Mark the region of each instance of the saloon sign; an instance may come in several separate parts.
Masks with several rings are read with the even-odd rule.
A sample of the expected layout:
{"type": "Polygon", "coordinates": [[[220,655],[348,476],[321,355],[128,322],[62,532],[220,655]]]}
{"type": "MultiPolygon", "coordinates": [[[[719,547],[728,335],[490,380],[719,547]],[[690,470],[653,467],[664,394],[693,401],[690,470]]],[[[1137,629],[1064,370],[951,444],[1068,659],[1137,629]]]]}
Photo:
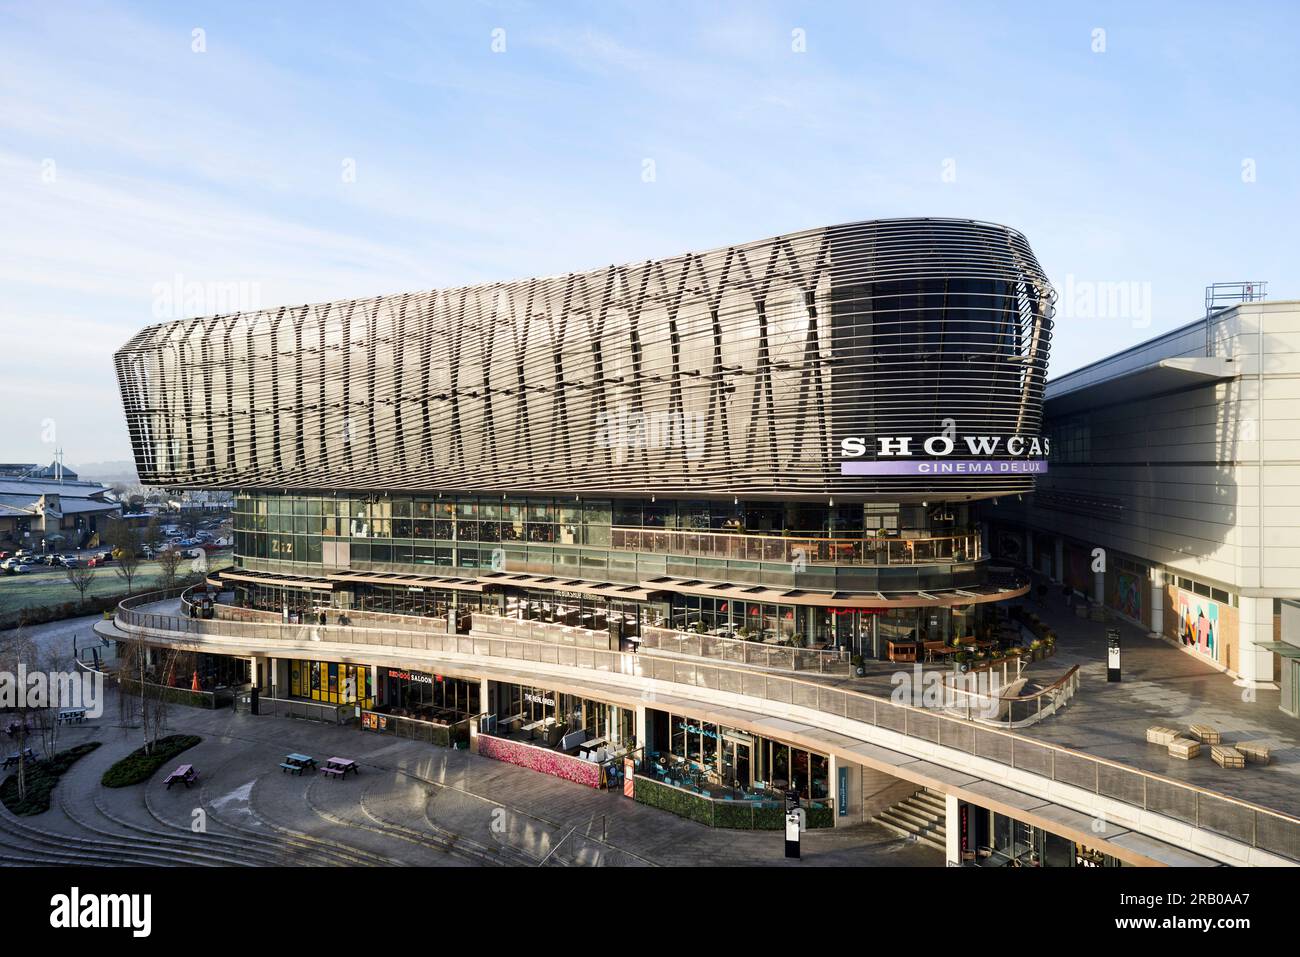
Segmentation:
{"type": "Polygon", "coordinates": [[[944,433],[919,440],[911,436],[877,437],[874,444],[864,437],[847,437],[841,441],[841,475],[974,475],[997,474],[1042,474],[1048,471],[1046,456],[1050,450],[1050,438],[1017,434],[1009,437],[985,435],[966,436],[944,433]],[[867,454],[869,449],[876,454],[874,460],[856,461],[867,454]]]}

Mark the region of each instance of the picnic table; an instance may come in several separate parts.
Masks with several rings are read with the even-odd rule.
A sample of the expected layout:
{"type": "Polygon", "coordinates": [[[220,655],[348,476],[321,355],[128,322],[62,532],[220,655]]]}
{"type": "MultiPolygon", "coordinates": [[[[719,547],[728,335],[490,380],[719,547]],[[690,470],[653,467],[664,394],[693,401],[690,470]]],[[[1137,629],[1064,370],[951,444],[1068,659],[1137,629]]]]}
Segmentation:
{"type": "Polygon", "coordinates": [[[282,772],[289,772],[301,775],[303,771],[308,768],[315,768],[317,764],[316,760],[311,756],[298,753],[291,753],[286,756],[286,760],[280,764],[282,772]]]}
{"type": "Polygon", "coordinates": [[[30,761],[35,761],[38,757],[30,746],[22,750],[22,752],[8,755],[3,762],[3,769],[18,764],[21,758],[25,756],[30,761]]]}
{"type": "Polygon", "coordinates": [[[61,724],[67,722],[73,722],[82,723],[86,719],[87,709],[83,708],[71,708],[60,710],[57,715],[57,721],[61,724]]]}
{"type": "Polygon", "coordinates": [[[179,766],[172,772],[168,776],[165,781],[168,791],[172,784],[178,782],[184,783],[187,789],[197,781],[198,773],[190,764],[184,764],[179,766]]]}
{"type": "Polygon", "coordinates": [[[345,778],[348,772],[359,774],[359,769],[354,760],[335,756],[329,758],[324,765],[319,768],[319,772],[335,779],[345,778]]]}

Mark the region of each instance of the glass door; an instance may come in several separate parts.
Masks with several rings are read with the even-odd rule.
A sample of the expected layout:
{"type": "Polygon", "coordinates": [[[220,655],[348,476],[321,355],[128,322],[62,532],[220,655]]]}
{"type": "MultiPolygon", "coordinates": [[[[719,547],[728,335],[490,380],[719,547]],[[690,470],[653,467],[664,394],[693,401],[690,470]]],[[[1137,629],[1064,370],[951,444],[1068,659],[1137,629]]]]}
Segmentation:
{"type": "Polygon", "coordinates": [[[721,756],[721,772],[723,785],[747,788],[752,784],[751,744],[737,739],[728,737],[724,739],[721,756]]]}

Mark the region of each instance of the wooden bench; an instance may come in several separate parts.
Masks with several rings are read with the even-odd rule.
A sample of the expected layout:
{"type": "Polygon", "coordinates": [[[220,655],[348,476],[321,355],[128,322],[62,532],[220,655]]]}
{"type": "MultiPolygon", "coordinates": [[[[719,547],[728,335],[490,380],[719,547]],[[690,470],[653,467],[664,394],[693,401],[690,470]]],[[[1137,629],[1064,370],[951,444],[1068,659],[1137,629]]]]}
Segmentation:
{"type": "Polygon", "coordinates": [[[1233,747],[1238,751],[1250,762],[1266,765],[1270,763],[1271,755],[1269,747],[1264,741],[1240,742],[1233,747]]]}
{"type": "Polygon", "coordinates": [[[1244,768],[1246,763],[1245,756],[1236,748],[1224,745],[1215,745],[1210,747],[1212,760],[1221,767],[1225,768],[1240,769],[1244,768]]]}
{"type": "Polygon", "coordinates": [[[1212,726],[1200,724],[1194,724],[1189,726],[1189,731],[1191,735],[1203,744],[1212,745],[1221,744],[1221,735],[1219,731],[1212,726]]]}
{"type": "Polygon", "coordinates": [[[300,764],[296,764],[287,762],[281,762],[280,765],[282,772],[291,772],[301,776],[304,766],[300,764]]]}
{"type": "Polygon", "coordinates": [[[345,769],[333,767],[327,765],[319,767],[318,771],[322,774],[327,775],[335,779],[338,779],[344,777],[346,773],[345,769]]]}
{"type": "Polygon", "coordinates": [[[1189,760],[1198,756],[1202,745],[1197,741],[1180,737],[1168,744],[1168,751],[1170,756],[1178,759],[1189,760]]]}
{"type": "Polygon", "coordinates": [[[1146,729],[1146,738],[1147,742],[1163,746],[1167,746],[1179,737],[1179,732],[1175,729],[1158,726],[1153,726],[1146,729]]]}

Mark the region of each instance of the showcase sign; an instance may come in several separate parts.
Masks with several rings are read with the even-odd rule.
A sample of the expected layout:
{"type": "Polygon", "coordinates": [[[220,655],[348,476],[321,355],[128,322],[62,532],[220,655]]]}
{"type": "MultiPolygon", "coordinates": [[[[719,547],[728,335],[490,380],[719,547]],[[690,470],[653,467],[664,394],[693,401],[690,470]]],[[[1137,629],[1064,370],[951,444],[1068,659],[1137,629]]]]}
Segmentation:
{"type": "Polygon", "coordinates": [[[873,449],[877,458],[867,461],[853,461],[867,454],[870,440],[862,437],[847,437],[841,441],[841,475],[946,475],[1045,474],[1049,469],[1045,456],[1050,452],[1050,438],[1017,434],[1009,437],[986,435],[964,436],[959,439],[954,435],[944,433],[919,440],[911,436],[893,436],[877,437],[873,449]]]}

